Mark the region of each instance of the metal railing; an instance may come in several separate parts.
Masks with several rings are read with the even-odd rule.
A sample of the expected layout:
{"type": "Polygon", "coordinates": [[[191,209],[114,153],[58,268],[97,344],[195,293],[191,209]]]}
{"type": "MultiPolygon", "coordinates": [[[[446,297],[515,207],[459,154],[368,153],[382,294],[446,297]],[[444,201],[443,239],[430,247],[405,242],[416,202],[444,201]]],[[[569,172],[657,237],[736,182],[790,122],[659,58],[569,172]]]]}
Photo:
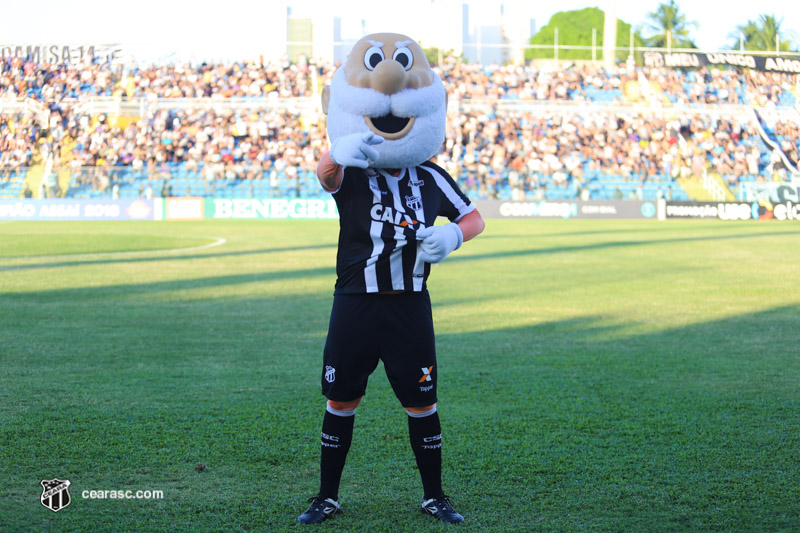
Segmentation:
{"type": "MultiPolygon", "coordinates": [[[[0,167],[0,199],[19,198],[25,196],[25,181],[30,167],[0,167]]],[[[31,195],[33,194],[31,190],[31,195]]]]}
{"type": "Polygon", "coordinates": [[[75,99],[63,99],[63,103],[72,107],[75,111],[93,115],[102,114],[124,116],[145,116],[150,112],[161,110],[187,110],[208,109],[220,113],[239,111],[246,111],[276,109],[299,113],[318,112],[320,108],[319,98],[306,97],[298,98],[254,97],[230,97],[214,96],[206,98],[170,98],[162,97],[158,98],[113,96],[92,96],[75,99]]]}
{"type": "Polygon", "coordinates": [[[653,105],[652,103],[639,103],[617,102],[602,103],[587,101],[579,101],[567,100],[561,101],[526,99],[491,100],[487,99],[467,99],[457,102],[461,109],[493,110],[500,111],[526,112],[536,115],[573,113],[621,113],[637,115],[642,114],[678,116],[697,114],[716,117],[722,116],[739,117],[745,117],[748,112],[749,106],[742,104],[674,104],[653,105]]]}
{"type": "Polygon", "coordinates": [[[8,114],[19,113],[30,113],[35,115],[41,119],[43,119],[50,113],[47,107],[43,102],[30,98],[0,98],[0,112],[8,114]]]}
{"type": "MultiPolygon", "coordinates": [[[[91,115],[129,116],[142,117],[159,110],[212,110],[218,114],[240,111],[282,110],[297,114],[322,114],[319,98],[308,97],[292,98],[257,97],[227,98],[220,97],[198,98],[155,98],[91,96],[61,100],[62,104],[70,107],[75,111],[91,115]]],[[[529,98],[498,99],[494,98],[450,98],[450,105],[453,110],[465,110],[525,112],[537,115],[568,113],[616,112],[632,114],[675,115],[686,115],[698,113],[711,116],[731,116],[740,117],[748,114],[749,106],[742,104],[678,104],[664,103],[657,105],[649,103],[575,101],[571,100],[558,101],[529,98]]],[[[0,99],[0,113],[29,112],[42,117],[48,113],[45,105],[32,99],[6,100],[0,99]]]]}

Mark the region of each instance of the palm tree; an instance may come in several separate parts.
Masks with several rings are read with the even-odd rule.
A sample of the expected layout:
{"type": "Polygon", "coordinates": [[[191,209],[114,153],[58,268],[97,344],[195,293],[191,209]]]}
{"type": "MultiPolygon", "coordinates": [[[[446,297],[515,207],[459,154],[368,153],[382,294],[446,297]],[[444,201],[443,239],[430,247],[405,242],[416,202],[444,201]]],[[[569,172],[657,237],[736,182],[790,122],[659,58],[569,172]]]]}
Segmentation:
{"type": "Polygon", "coordinates": [[[675,0],[669,0],[658,5],[655,11],[651,12],[646,15],[647,22],[642,26],[654,34],[647,38],[647,46],[658,48],[666,48],[671,41],[671,47],[682,48],[698,48],[689,35],[690,30],[698,28],[697,22],[687,20],[685,14],[681,12],[679,7],[675,0]]]}
{"type": "Polygon", "coordinates": [[[756,21],[749,20],[746,24],[737,26],[735,31],[728,35],[733,41],[731,48],[738,49],[742,44],[745,50],[752,51],[775,51],[779,40],[779,47],[780,51],[796,51],[796,48],[792,46],[792,41],[788,40],[780,40],[780,37],[794,37],[794,33],[781,30],[783,19],[778,20],[774,15],[761,14],[756,21]]]}

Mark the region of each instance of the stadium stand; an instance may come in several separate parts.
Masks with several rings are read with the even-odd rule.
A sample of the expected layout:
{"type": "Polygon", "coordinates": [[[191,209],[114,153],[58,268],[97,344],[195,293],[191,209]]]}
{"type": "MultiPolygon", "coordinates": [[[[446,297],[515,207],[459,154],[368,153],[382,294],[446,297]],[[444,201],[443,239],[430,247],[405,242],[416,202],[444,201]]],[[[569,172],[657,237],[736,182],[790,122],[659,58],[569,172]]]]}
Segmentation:
{"type": "MultiPolygon", "coordinates": [[[[719,175],[719,182],[735,194],[740,183],[781,179],[798,164],[800,116],[795,108],[800,94],[800,76],[731,69],[678,70],[620,66],[611,70],[585,65],[573,65],[554,70],[549,67],[465,64],[450,56],[438,68],[450,95],[448,135],[438,161],[460,181],[464,190],[477,199],[655,199],[689,200],[687,181],[697,181],[710,170],[719,175]],[[754,109],[771,116],[767,122],[754,109]]],[[[0,111],[13,108],[13,113],[0,115],[0,196],[20,197],[29,176],[45,174],[47,187],[74,198],[177,196],[253,197],[323,197],[314,176],[315,163],[327,146],[323,117],[317,105],[319,88],[331,79],[335,65],[295,64],[251,63],[118,67],[95,65],[51,65],[10,58],[0,62],[0,111]],[[48,162],[39,172],[26,171],[36,158],[48,162]]]]}

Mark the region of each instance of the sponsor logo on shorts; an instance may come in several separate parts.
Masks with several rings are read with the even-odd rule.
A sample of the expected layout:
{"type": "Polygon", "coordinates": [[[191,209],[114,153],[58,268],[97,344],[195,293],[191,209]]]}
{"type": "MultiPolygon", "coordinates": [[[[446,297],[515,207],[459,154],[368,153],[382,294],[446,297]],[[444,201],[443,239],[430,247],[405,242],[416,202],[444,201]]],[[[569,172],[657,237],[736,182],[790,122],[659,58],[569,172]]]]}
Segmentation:
{"type": "Polygon", "coordinates": [[[419,380],[419,383],[432,381],[431,376],[432,369],[435,367],[431,366],[429,367],[423,367],[421,368],[423,375],[419,380]]]}
{"type": "Polygon", "coordinates": [[[428,392],[432,390],[433,388],[433,384],[426,386],[420,386],[420,391],[423,392],[428,392]]]}

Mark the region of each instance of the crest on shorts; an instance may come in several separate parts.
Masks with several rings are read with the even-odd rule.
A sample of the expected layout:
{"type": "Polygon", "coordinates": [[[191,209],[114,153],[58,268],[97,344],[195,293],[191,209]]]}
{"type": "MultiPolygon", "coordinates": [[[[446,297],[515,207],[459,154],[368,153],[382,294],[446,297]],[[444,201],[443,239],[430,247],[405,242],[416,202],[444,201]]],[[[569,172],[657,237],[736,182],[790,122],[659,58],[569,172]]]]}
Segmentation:
{"type": "Polygon", "coordinates": [[[410,196],[405,196],[406,205],[412,210],[417,211],[421,209],[422,207],[421,197],[414,195],[410,196]]]}
{"type": "Polygon", "coordinates": [[[326,364],[324,377],[328,383],[331,383],[335,381],[335,368],[327,365],[326,364]]]}
{"type": "Polygon", "coordinates": [[[68,506],[71,502],[71,497],[68,488],[72,482],[68,480],[55,479],[40,481],[43,488],[43,492],[40,498],[40,501],[44,507],[56,512],[68,506]]]}

